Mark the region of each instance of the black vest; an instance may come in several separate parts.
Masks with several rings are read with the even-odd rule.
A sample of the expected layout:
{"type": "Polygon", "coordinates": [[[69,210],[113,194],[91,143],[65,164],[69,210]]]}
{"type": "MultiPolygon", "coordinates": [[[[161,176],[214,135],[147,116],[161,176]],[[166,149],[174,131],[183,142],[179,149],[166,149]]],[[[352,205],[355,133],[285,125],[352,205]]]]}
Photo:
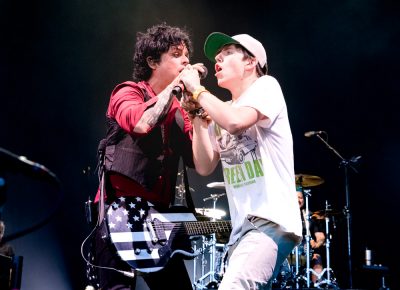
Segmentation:
{"type": "MultiPolygon", "coordinates": [[[[138,136],[129,134],[121,128],[115,120],[108,118],[107,121],[108,128],[106,138],[100,141],[98,152],[100,170],[105,170],[105,173],[112,171],[127,176],[143,186],[146,190],[151,191],[151,190],[160,176],[170,179],[171,188],[165,189],[170,193],[175,192],[176,177],[178,169],[180,156],[182,156],[186,166],[193,167],[191,142],[185,135],[183,130],[184,126],[184,121],[180,111],[176,109],[174,120],[168,127],[157,125],[147,134],[138,136]],[[163,139],[162,129],[165,136],[163,139]]],[[[143,87],[144,101],[151,99],[143,87]]]]}

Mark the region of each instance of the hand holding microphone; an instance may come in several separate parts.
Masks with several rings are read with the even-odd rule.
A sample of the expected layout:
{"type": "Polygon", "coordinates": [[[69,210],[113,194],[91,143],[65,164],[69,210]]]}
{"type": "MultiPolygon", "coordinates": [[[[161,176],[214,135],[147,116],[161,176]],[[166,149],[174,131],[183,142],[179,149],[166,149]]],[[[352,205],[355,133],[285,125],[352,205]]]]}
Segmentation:
{"type": "Polygon", "coordinates": [[[203,64],[199,63],[192,65],[188,65],[185,69],[181,74],[181,82],[184,86],[183,95],[180,102],[182,108],[184,108],[188,113],[190,118],[193,119],[197,116],[203,119],[211,120],[207,113],[195,99],[193,99],[192,94],[197,88],[202,87],[199,81],[203,79],[207,76],[208,70],[203,64]]]}
{"type": "Polygon", "coordinates": [[[201,63],[196,63],[198,64],[191,65],[187,65],[187,67],[181,72],[180,76],[181,80],[180,83],[173,88],[172,93],[175,95],[181,94],[183,92],[188,91],[192,92],[191,91],[186,89],[186,85],[196,83],[200,86],[200,80],[204,79],[207,75],[208,73],[208,69],[201,63]],[[183,78],[189,75],[189,77],[185,78],[186,82],[183,81],[183,78]],[[197,74],[193,72],[197,70],[197,74]],[[191,77],[191,79],[188,78],[191,77]]]}
{"type": "Polygon", "coordinates": [[[205,66],[201,63],[196,63],[198,64],[194,64],[192,67],[196,69],[198,72],[200,79],[201,80],[205,79],[207,77],[208,71],[207,67],[205,66]]]}

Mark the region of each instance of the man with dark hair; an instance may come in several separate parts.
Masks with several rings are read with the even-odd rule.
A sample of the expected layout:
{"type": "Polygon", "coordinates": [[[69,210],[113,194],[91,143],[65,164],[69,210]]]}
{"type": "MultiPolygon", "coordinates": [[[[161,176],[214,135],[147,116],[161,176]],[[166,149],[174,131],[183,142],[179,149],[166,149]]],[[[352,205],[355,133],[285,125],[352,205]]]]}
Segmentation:
{"type": "MultiPolygon", "coordinates": [[[[101,267],[98,272],[99,288],[104,289],[134,289],[137,274],[134,270],[119,253],[125,252],[134,263],[147,255],[148,264],[165,257],[164,247],[148,252],[138,249],[145,244],[157,243],[154,239],[148,240],[145,232],[132,232],[133,244],[138,237],[146,238],[137,242],[132,249],[116,249],[109,234],[115,224],[125,216],[133,216],[123,226],[130,229],[136,225],[143,228],[148,221],[145,217],[150,207],[160,212],[167,211],[174,202],[175,189],[180,160],[183,160],[183,166],[193,167],[191,143],[192,126],[187,114],[180,106],[176,95],[179,91],[180,77],[181,73],[189,63],[189,56],[192,50],[192,45],[187,31],[161,23],[137,34],[137,38],[133,60],[134,66],[133,81],[127,81],[117,85],[112,92],[106,114],[108,127],[106,138],[99,144],[99,166],[100,186],[95,202],[100,202],[98,228],[96,232],[94,260],[93,264],[101,267]],[[112,221],[113,225],[107,224],[107,216],[112,219],[111,214],[124,202],[126,206],[119,217],[112,221]],[[126,202],[128,200],[138,202],[134,204],[126,202]]],[[[157,269],[142,273],[144,279],[151,290],[174,289],[179,285],[179,289],[193,289],[184,262],[178,255],[174,255],[162,269],[157,269]]],[[[156,225],[148,224],[150,235],[159,230],[156,225]]],[[[200,65],[193,65],[201,72],[204,71],[200,65]]]]}

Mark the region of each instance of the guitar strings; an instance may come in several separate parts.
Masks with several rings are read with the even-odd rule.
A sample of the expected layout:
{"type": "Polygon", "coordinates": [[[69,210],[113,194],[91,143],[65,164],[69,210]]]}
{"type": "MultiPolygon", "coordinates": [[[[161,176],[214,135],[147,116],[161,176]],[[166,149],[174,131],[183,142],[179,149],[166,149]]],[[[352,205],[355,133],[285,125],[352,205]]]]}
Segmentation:
{"type": "Polygon", "coordinates": [[[177,230],[176,228],[175,233],[180,234],[191,233],[195,232],[197,234],[204,234],[212,232],[229,232],[231,229],[231,221],[222,222],[218,221],[219,222],[205,222],[202,226],[198,225],[198,222],[173,223],[169,222],[165,222],[161,225],[158,224],[156,225],[152,223],[153,229],[156,231],[165,231],[168,226],[175,228],[174,225],[177,225],[177,230]]]}

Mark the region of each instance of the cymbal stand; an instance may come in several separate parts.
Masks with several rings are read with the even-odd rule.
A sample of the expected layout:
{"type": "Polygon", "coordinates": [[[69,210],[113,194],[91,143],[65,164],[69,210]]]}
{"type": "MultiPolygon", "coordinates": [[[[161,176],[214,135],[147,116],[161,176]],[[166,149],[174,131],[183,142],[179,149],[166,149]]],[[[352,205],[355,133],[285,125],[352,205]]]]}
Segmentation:
{"type": "MultiPolygon", "coordinates": [[[[207,239],[207,237],[203,235],[202,237],[201,235],[201,248],[199,248],[199,251],[201,255],[196,257],[194,260],[193,271],[193,276],[195,289],[206,289],[206,285],[205,285],[203,280],[208,276],[206,275],[205,274],[205,270],[207,263],[206,257],[205,256],[205,252],[208,247],[209,247],[210,239],[207,239]],[[197,280],[196,281],[197,271],[198,271],[196,266],[197,264],[196,260],[200,258],[201,265],[200,272],[201,278],[197,280]]],[[[197,240],[194,244],[194,250],[196,250],[197,246],[197,240]]]]}
{"type": "Polygon", "coordinates": [[[337,287],[335,280],[331,275],[333,272],[332,268],[330,268],[330,239],[329,224],[330,220],[329,215],[330,206],[326,200],[325,213],[325,233],[326,239],[325,237],[326,258],[326,267],[320,272],[322,273],[317,274],[317,282],[313,285],[318,289],[320,285],[331,286],[337,287]],[[321,281],[319,281],[324,275],[326,271],[326,279],[321,281]]]}
{"type": "Polygon", "coordinates": [[[295,271],[294,276],[296,283],[295,282],[296,288],[297,289],[301,288],[300,287],[299,281],[298,281],[297,277],[299,277],[300,262],[298,246],[296,246],[294,250],[295,252],[295,271]]]}
{"type": "MultiPolygon", "coordinates": [[[[209,247],[209,257],[210,263],[209,272],[204,274],[199,278],[195,283],[196,289],[217,289],[220,281],[216,280],[217,274],[215,270],[216,247],[216,234],[212,233],[209,240],[204,242],[205,247],[209,247]],[[205,286],[204,281],[209,278],[208,282],[205,286]]],[[[212,198],[213,202],[213,213],[215,213],[217,200],[222,196],[226,194],[224,193],[222,194],[211,194],[210,197],[204,198],[203,201],[206,201],[212,198]]],[[[213,215],[211,221],[216,221],[215,215],[213,215]]],[[[204,247],[203,250],[204,252],[204,247]]]]}
{"type": "Polygon", "coordinates": [[[306,211],[302,210],[302,214],[304,219],[306,230],[306,236],[305,234],[306,242],[306,280],[307,286],[309,289],[310,285],[310,272],[312,272],[316,274],[314,270],[310,268],[310,242],[311,238],[310,227],[309,220],[310,222],[309,206],[308,199],[310,195],[311,197],[311,189],[306,189],[302,191],[305,199],[305,210],[306,211]]]}
{"type": "Polygon", "coordinates": [[[296,289],[301,289],[303,284],[304,283],[300,283],[300,280],[305,278],[300,274],[300,256],[299,245],[292,250],[291,257],[291,263],[293,263],[293,254],[295,258],[294,260],[295,264],[295,265],[290,264],[290,276],[289,281],[290,285],[294,285],[296,289]]]}

